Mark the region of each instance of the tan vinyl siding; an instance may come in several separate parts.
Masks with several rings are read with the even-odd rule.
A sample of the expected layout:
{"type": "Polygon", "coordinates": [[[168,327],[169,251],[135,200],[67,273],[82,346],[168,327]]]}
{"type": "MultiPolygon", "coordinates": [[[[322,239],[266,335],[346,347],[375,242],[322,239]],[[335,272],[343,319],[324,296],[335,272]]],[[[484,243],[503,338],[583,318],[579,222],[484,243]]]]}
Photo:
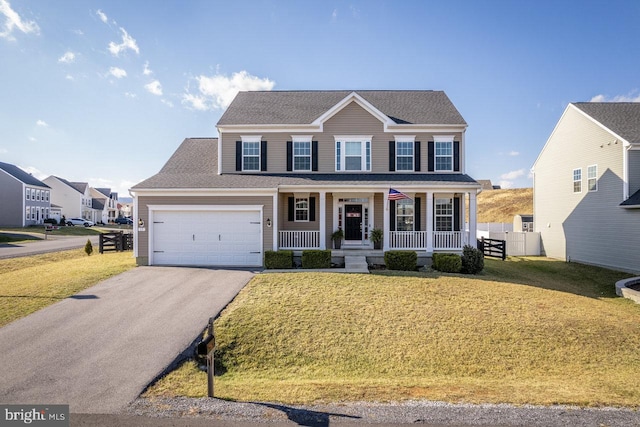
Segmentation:
{"type": "Polygon", "coordinates": [[[615,137],[571,106],[567,110],[544,149],[535,165],[534,186],[534,215],[536,231],[541,232],[543,250],[550,257],[629,270],[640,268],[640,261],[637,254],[637,248],[640,244],[640,233],[629,233],[637,228],[640,211],[626,210],[619,207],[623,193],[623,146],[615,137]],[[598,191],[588,191],[587,178],[589,165],[597,165],[598,191]],[[575,168],[582,168],[582,193],[574,193],[572,173],[575,168]]]}
{"type": "MultiPolygon", "coordinates": [[[[253,205],[263,206],[263,224],[267,218],[273,218],[273,198],[270,196],[219,196],[215,197],[207,196],[142,196],[138,198],[138,217],[145,221],[146,227],[146,231],[138,231],[138,258],[147,257],[149,249],[149,230],[152,225],[148,224],[149,216],[148,205],[181,205],[187,207],[193,205],[201,206],[206,205],[214,206],[253,205]]],[[[273,245],[273,229],[263,225],[263,249],[268,250],[272,249],[273,245]]]]}
{"type": "MultiPolygon", "coordinates": [[[[318,173],[335,173],[335,135],[353,135],[372,136],[372,151],[371,155],[372,173],[382,173],[389,172],[389,141],[394,141],[394,135],[401,135],[400,131],[385,133],[383,123],[376,118],[355,102],[352,102],[324,123],[322,133],[315,132],[275,133],[256,132],[252,133],[223,133],[221,138],[223,162],[222,173],[235,173],[236,141],[242,141],[241,136],[261,135],[263,141],[267,141],[267,173],[286,173],[286,141],[292,141],[293,135],[312,135],[312,139],[318,142],[318,173]]],[[[405,132],[404,134],[416,135],[416,140],[421,142],[421,172],[427,172],[427,141],[433,141],[434,133],[405,132]]],[[[446,135],[453,135],[455,141],[461,141],[461,167],[464,162],[464,150],[461,133],[450,133],[446,135]]],[[[296,172],[300,173],[315,173],[313,172],[296,172]]],[[[254,171],[250,173],[260,173],[254,171]]]]}
{"type": "Polygon", "coordinates": [[[628,152],[629,156],[629,197],[639,190],[640,190],[640,150],[632,150],[628,152]]]}

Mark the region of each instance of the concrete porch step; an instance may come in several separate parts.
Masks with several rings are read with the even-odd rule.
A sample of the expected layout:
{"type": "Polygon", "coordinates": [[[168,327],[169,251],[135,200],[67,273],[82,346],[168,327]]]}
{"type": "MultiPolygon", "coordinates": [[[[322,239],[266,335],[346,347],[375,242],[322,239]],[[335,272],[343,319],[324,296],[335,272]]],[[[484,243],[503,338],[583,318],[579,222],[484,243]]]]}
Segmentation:
{"type": "Polygon", "coordinates": [[[347,273],[369,273],[367,261],[365,256],[359,255],[345,255],[345,269],[347,273]]]}

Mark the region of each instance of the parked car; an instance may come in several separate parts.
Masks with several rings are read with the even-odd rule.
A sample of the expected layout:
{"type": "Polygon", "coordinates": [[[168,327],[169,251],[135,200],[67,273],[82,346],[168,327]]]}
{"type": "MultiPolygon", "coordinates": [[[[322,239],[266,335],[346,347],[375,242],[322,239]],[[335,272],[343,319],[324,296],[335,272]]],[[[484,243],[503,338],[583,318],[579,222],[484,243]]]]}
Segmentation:
{"type": "Polygon", "coordinates": [[[126,225],[131,225],[133,224],[133,220],[131,218],[123,217],[117,217],[114,222],[117,224],[126,225]]]}
{"type": "Polygon", "coordinates": [[[86,227],[90,227],[95,225],[93,221],[81,218],[72,218],[67,220],[67,225],[69,226],[82,225],[86,227]]]}

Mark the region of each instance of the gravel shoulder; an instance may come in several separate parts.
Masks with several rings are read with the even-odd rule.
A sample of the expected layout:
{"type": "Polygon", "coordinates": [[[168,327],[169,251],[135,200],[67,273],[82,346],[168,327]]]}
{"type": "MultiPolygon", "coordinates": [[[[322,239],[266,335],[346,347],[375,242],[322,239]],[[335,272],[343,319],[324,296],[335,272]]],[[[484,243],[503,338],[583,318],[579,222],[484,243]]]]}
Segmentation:
{"type": "Polygon", "coordinates": [[[406,424],[421,424],[449,426],[518,426],[539,427],[592,426],[630,427],[640,425],[640,411],[626,408],[585,408],[566,406],[517,406],[502,404],[485,404],[481,405],[461,404],[453,404],[429,401],[412,401],[393,403],[355,402],[318,405],[304,405],[300,406],[255,402],[251,403],[226,401],[212,398],[157,398],[151,399],[139,398],[127,409],[126,414],[150,417],[160,417],[181,418],[187,417],[212,419],[224,421],[280,423],[289,422],[301,425],[329,425],[334,423],[395,425],[406,424]]]}

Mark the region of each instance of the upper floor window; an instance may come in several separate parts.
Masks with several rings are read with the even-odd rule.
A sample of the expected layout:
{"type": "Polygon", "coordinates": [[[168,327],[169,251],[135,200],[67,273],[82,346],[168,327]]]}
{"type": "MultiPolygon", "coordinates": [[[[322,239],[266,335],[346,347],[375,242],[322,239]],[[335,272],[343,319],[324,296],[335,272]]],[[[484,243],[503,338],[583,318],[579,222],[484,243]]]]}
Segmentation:
{"type": "Polygon", "coordinates": [[[573,192],[576,193],[580,193],[581,191],[581,183],[582,185],[581,178],[581,168],[578,168],[573,170],[573,192]]]}
{"type": "Polygon", "coordinates": [[[588,166],[587,175],[588,192],[589,191],[597,191],[597,165],[590,165],[592,166],[588,166]]]}
{"type": "Polygon", "coordinates": [[[26,188],[25,192],[25,196],[26,200],[30,200],[30,195],[31,193],[29,188],[26,188]]]}
{"type": "Polygon", "coordinates": [[[435,203],[435,231],[453,231],[453,202],[452,198],[436,198],[435,203]]]}
{"type": "Polygon", "coordinates": [[[35,189],[31,189],[31,200],[36,200],[36,191],[35,189]]]}
{"type": "Polygon", "coordinates": [[[435,171],[453,171],[453,138],[449,137],[439,138],[436,137],[434,140],[435,146],[435,171]]]}
{"type": "Polygon", "coordinates": [[[415,143],[414,138],[409,139],[405,138],[400,139],[396,138],[396,171],[414,171],[414,149],[415,143]]]}
{"type": "Polygon", "coordinates": [[[40,190],[36,190],[36,200],[39,201],[40,201],[41,197],[41,192],[40,190]]]}
{"type": "Polygon", "coordinates": [[[371,136],[347,136],[345,137],[335,137],[336,143],[336,171],[371,171],[371,136]]]}
{"type": "Polygon", "coordinates": [[[293,171],[311,171],[311,137],[293,137],[293,171]]]}
{"type": "Polygon", "coordinates": [[[47,191],[45,192],[46,196],[46,200],[47,202],[49,201],[50,193],[51,192],[47,191]]]}
{"type": "Polygon", "coordinates": [[[396,201],[396,231],[414,231],[414,201],[410,199],[401,199],[396,201]]]}
{"type": "Polygon", "coordinates": [[[242,160],[243,161],[242,170],[249,171],[260,171],[260,141],[243,141],[243,145],[242,160]]]}

